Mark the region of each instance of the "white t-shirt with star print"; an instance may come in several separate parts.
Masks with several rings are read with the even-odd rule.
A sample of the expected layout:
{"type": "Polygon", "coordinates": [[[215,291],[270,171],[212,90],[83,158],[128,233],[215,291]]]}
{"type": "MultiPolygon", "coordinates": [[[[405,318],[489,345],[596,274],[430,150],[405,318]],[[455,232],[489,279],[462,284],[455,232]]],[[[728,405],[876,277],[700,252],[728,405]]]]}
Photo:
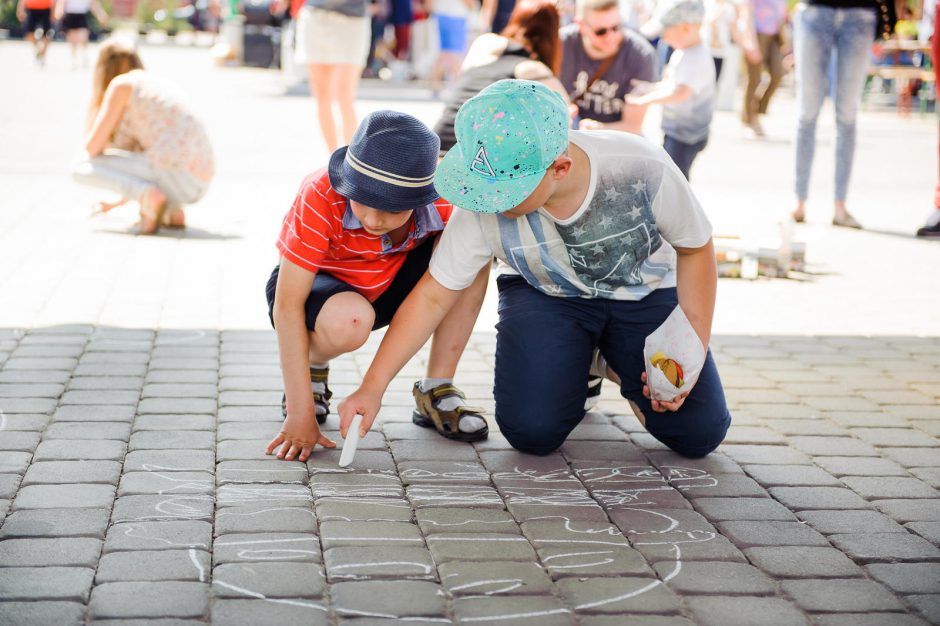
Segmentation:
{"type": "Polygon", "coordinates": [[[661,147],[637,135],[618,131],[570,131],[570,140],[588,154],[591,170],[589,189],[582,206],[567,220],[557,220],[542,209],[519,218],[508,218],[498,214],[481,214],[462,209],[454,211],[429,264],[432,276],[447,289],[459,290],[469,286],[481,268],[494,256],[505,262],[504,272],[521,275],[527,282],[547,294],[562,297],[602,298],[638,301],[656,289],[676,286],[676,247],[697,248],[707,244],[712,234],[711,225],[685,178],[661,147]]]}

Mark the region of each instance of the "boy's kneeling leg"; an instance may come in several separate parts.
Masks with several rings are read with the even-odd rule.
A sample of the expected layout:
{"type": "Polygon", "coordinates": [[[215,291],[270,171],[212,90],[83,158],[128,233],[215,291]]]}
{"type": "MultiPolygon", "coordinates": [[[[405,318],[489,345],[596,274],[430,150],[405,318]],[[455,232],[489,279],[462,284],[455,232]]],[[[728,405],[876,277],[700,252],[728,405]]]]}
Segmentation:
{"type": "Polygon", "coordinates": [[[356,292],[342,292],[331,296],[325,302],[317,315],[312,336],[312,350],[320,354],[320,359],[324,360],[356,350],[367,341],[373,325],[375,313],[369,301],[356,292]]]}

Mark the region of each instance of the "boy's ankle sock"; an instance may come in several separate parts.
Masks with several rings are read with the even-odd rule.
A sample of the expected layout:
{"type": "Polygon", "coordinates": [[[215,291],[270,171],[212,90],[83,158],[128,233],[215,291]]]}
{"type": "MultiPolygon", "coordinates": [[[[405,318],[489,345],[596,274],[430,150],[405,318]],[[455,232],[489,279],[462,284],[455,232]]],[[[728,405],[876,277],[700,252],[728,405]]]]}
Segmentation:
{"type": "MultiPolygon", "coordinates": [[[[461,432],[472,433],[482,429],[486,426],[485,420],[471,415],[467,415],[458,421],[458,427],[461,432]]],[[[447,384],[453,384],[453,378],[425,378],[420,381],[419,386],[419,390],[425,393],[436,387],[447,384]]],[[[466,402],[460,397],[455,395],[441,399],[438,403],[438,408],[443,411],[448,411],[453,410],[458,406],[466,406],[466,402]]]]}
{"type": "MultiPolygon", "coordinates": [[[[327,386],[325,382],[315,381],[311,380],[311,390],[316,393],[325,394],[327,390],[327,386]]],[[[328,369],[328,362],[326,363],[311,363],[309,368],[311,373],[328,369]]]]}

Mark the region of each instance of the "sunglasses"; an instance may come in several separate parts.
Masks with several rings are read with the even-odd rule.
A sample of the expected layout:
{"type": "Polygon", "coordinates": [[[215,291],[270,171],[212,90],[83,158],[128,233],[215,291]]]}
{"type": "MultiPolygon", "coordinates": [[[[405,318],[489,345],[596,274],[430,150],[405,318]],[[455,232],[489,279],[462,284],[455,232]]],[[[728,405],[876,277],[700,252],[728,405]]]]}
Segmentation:
{"type": "Polygon", "coordinates": [[[614,25],[609,27],[603,27],[595,29],[591,29],[594,35],[598,37],[602,37],[606,35],[610,32],[619,32],[623,26],[619,24],[614,25]]]}

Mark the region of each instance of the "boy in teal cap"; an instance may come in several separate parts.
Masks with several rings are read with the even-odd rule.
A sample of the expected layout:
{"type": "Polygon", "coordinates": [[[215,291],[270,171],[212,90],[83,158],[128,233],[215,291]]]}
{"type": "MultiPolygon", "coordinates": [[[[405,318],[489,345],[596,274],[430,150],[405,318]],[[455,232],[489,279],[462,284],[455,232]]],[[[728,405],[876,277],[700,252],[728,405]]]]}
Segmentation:
{"type": "Polygon", "coordinates": [[[558,448],[583,418],[589,372],[600,373],[616,382],[647,430],[670,448],[688,457],[702,457],[718,447],[731,422],[717,370],[709,352],[694,388],[668,401],[651,400],[645,377],[644,341],[680,303],[703,346],[709,345],[717,281],[711,227],[686,180],[663,149],[638,136],[614,131],[568,131],[567,109],[561,97],[539,83],[507,79],[491,85],[460,107],[455,129],[458,142],[438,166],[434,184],[440,195],[459,207],[445,229],[427,272],[399,309],[359,389],[339,405],[342,433],[356,413],[363,414],[363,435],[373,423],[387,385],[424,342],[484,266],[496,255],[510,268],[498,278],[499,300],[494,392],[497,424],[511,445],[522,451],[545,455],[558,448]]]}

